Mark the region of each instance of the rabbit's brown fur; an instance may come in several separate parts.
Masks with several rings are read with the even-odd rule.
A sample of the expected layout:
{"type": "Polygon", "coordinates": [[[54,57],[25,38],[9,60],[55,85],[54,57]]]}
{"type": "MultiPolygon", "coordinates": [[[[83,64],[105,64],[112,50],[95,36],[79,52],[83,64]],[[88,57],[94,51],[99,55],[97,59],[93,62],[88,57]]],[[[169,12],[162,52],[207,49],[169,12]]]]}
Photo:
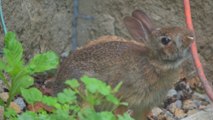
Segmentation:
{"type": "MultiPolygon", "coordinates": [[[[153,28],[152,24],[146,26],[147,21],[145,21],[144,27],[140,32],[142,31],[144,35],[140,36],[140,33],[135,33],[136,30],[131,33],[139,41],[127,41],[122,38],[114,36],[105,36],[101,37],[97,40],[93,41],[87,45],[79,49],[73,53],[62,63],[57,75],[53,88],[55,94],[60,91],[65,87],[63,83],[68,79],[81,77],[82,75],[86,75],[94,77],[104,81],[114,87],[116,85],[121,81],[123,82],[122,86],[117,94],[118,97],[123,101],[129,103],[129,108],[134,111],[134,117],[139,120],[141,119],[145,119],[145,115],[141,115],[142,113],[144,114],[152,107],[161,103],[167,91],[179,78],[179,67],[183,61],[187,58],[189,46],[191,42],[190,33],[185,29],[177,27],[153,28]],[[161,38],[166,36],[172,41],[165,45],[161,44],[161,38]],[[145,39],[149,38],[149,40],[139,42],[141,38],[145,39]],[[144,28],[146,29],[144,32],[144,28]]],[[[135,18],[127,18],[127,27],[129,26],[130,29],[138,27],[139,23],[137,25],[133,24],[135,18]]],[[[103,105],[101,109],[107,109],[107,106],[103,105]]],[[[139,11],[139,14],[144,14],[139,11]]]]}

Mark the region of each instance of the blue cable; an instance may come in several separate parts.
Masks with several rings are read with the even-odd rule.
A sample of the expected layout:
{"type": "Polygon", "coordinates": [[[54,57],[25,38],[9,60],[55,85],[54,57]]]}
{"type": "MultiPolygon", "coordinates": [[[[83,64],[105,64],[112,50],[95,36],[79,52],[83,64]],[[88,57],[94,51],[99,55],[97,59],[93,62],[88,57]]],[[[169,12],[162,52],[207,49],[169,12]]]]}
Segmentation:
{"type": "Polygon", "coordinates": [[[0,0],[0,16],[1,22],[3,29],[5,35],[7,33],[7,29],[5,23],[2,9],[2,1],[0,0]]]}

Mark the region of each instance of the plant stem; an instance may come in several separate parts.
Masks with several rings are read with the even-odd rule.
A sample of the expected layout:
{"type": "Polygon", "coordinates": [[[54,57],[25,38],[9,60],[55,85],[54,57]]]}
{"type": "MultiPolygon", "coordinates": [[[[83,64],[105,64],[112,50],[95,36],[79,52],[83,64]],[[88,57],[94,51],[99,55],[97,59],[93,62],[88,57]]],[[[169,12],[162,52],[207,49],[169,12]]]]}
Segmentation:
{"type": "Polygon", "coordinates": [[[6,79],[3,72],[0,72],[0,75],[4,83],[7,87],[9,90],[10,86],[8,80],[6,79]]]}

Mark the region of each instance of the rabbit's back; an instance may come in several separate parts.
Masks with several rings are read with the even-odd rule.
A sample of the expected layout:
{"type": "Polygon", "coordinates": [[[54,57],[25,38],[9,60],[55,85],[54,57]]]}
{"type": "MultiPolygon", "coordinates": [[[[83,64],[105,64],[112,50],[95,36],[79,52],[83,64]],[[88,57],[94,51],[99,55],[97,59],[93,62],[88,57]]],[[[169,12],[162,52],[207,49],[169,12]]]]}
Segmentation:
{"type": "Polygon", "coordinates": [[[130,41],[126,41],[121,38],[113,36],[104,36],[82,48],[81,48],[72,54],[65,60],[61,66],[57,75],[55,87],[54,89],[56,93],[64,88],[64,80],[74,78],[78,78],[84,75],[95,77],[104,81],[113,86],[117,85],[122,80],[123,84],[118,95],[124,99],[129,99],[125,102],[131,102],[128,104],[135,103],[140,104],[141,100],[145,97],[145,92],[148,88],[150,84],[156,82],[156,77],[159,77],[154,73],[156,72],[152,67],[148,61],[147,55],[149,54],[147,49],[145,48],[143,44],[130,41]],[[149,81],[145,81],[145,79],[149,79],[149,81]]]}

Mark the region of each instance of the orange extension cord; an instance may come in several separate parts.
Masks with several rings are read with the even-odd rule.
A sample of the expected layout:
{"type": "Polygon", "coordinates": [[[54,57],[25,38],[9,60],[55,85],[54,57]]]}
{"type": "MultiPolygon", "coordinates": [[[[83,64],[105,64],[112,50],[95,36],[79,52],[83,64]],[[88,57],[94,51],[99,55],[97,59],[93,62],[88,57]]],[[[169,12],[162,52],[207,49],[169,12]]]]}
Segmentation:
{"type": "Polygon", "coordinates": [[[204,71],[202,65],[200,61],[199,56],[197,52],[197,49],[195,39],[196,41],[195,36],[195,34],[192,22],[191,14],[190,5],[190,0],[183,0],[184,4],[185,18],[186,24],[188,29],[194,33],[194,41],[191,46],[191,53],[196,67],[198,75],[201,81],[208,96],[213,103],[213,89],[211,85],[208,81],[204,73],[204,71]]]}

